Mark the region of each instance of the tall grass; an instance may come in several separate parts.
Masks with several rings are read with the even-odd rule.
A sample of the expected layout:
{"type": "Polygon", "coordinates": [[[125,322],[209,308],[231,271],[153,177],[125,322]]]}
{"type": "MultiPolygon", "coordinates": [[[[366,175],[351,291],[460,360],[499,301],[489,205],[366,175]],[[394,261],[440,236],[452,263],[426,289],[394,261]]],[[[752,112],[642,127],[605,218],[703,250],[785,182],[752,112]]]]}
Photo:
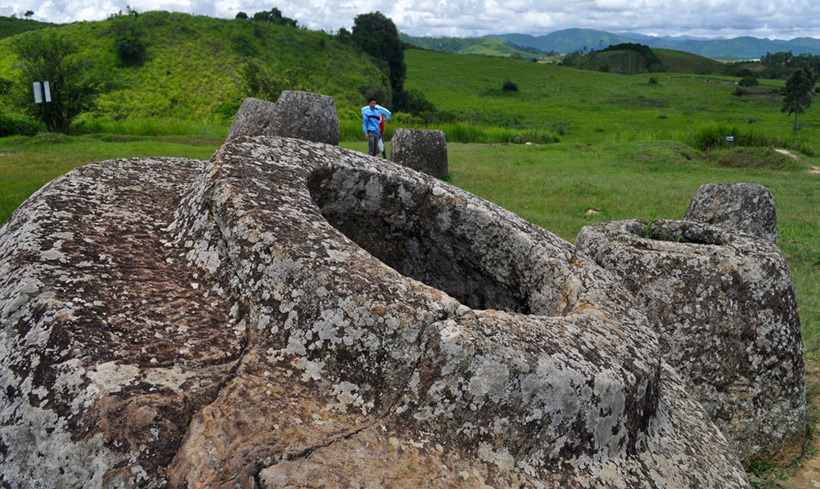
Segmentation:
{"type": "MultiPolygon", "coordinates": [[[[519,130],[494,126],[489,127],[467,122],[456,122],[454,123],[432,124],[426,125],[418,123],[401,125],[402,128],[417,129],[440,130],[444,132],[446,141],[462,143],[504,144],[515,144],[534,143],[541,144],[557,142],[560,138],[548,131],[527,129],[519,130]]],[[[340,121],[340,141],[357,141],[364,137],[361,122],[347,121],[340,121]]],[[[385,127],[385,139],[390,140],[395,127],[385,127]]]]}
{"type": "Polygon", "coordinates": [[[199,120],[185,120],[153,117],[149,118],[123,119],[116,121],[97,119],[81,121],[72,125],[72,130],[77,134],[110,134],[134,136],[171,136],[226,137],[230,128],[230,123],[223,122],[219,123],[199,120]]]}
{"type": "Polygon", "coordinates": [[[752,126],[740,126],[736,124],[718,123],[699,126],[689,131],[683,142],[702,151],[706,151],[720,147],[767,147],[771,146],[799,151],[807,156],[816,156],[816,148],[805,139],[794,136],[767,136],[752,126]]]}

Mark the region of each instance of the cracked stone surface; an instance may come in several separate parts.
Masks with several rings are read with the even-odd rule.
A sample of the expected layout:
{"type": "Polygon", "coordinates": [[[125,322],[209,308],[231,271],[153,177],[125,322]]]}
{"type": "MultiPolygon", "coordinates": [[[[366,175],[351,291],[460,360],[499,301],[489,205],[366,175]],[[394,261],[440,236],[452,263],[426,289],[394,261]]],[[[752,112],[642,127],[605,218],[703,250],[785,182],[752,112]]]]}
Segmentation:
{"type": "Polygon", "coordinates": [[[800,455],[806,438],[807,416],[804,366],[800,322],[792,280],[784,256],[772,241],[724,227],[689,221],[642,221],[632,220],[585,226],[576,239],[577,249],[620,277],[641,303],[650,321],[659,333],[664,358],[690,381],[699,400],[743,461],[765,458],[790,462],[800,455]]]}
{"type": "Polygon", "coordinates": [[[291,139],[242,136],[224,145],[209,162],[156,158],[107,161],[76,169],[33,194],[0,230],[0,461],[4,488],[101,487],[240,488],[380,487],[749,488],[737,457],[673,368],[661,359],[659,340],[637,303],[612,274],[576,252],[574,246],[500,208],[420,172],[334,146],[291,139]]]}

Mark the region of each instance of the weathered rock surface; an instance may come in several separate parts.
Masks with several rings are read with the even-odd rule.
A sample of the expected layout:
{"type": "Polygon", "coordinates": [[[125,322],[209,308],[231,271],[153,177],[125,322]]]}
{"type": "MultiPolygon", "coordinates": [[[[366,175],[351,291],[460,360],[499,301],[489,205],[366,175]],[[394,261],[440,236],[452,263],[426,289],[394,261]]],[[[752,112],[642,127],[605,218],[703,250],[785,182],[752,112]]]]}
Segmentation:
{"type": "Polygon", "coordinates": [[[788,461],[798,456],[805,441],[806,427],[805,377],[799,317],[791,277],[783,255],[774,243],[726,228],[688,221],[655,221],[650,227],[646,221],[622,221],[583,227],[576,240],[577,249],[619,276],[641,302],[651,322],[659,333],[665,359],[691,382],[701,403],[742,459],[748,461],[758,457],[779,457],[788,461]]]}
{"type": "Polygon", "coordinates": [[[437,130],[407,129],[399,128],[392,133],[391,148],[391,160],[399,164],[438,178],[445,178],[448,174],[448,158],[446,141],[443,131],[437,130]]]}
{"type": "Polygon", "coordinates": [[[227,141],[239,136],[274,136],[287,137],[335,145],[339,143],[339,123],[334,99],[329,96],[306,92],[285,90],[281,93],[276,103],[250,97],[243,101],[230,129],[227,141]]]}
{"type": "Polygon", "coordinates": [[[757,184],[739,183],[731,184],[711,183],[702,185],[698,190],[686,211],[683,219],[695,221],[736,229],[742,232],[752,234],[772,242],[777,243],[778,229],[775,204],[771,192],[765,187],[757,184]]]}
{"type": "Polygon", "coordinates": [[[333,146],[290,139],[238,137],[221,148],[208,163],[169,159],[120,160],[82,167],[51,183],[22,205],[0,231],[0,457],[3,486],[15,488],[133,487],[210,488],[384,487],[749,488],[736,456],[676,373],[660,357],[659,344],[643,313],[611,274],[576,253],[572,245],[487,202],[424,174],[333,146]]]}

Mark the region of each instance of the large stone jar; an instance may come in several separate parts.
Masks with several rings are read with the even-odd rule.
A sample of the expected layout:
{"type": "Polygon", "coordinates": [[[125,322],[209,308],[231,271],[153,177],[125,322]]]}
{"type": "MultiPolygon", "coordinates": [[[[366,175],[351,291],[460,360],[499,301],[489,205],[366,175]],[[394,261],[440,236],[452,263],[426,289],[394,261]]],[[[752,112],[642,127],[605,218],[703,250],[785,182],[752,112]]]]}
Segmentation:
{"type": "Polygon", "coordinates": [[[803,354],[799,318],[791,277],[783,255],[773,242],[727,228],[686,221],[663,220],[652,222],[629,220],[583,227],[576,240],[577,249],[619,276],[628,289],[635,294],[660,337],[664,358],[689,380],[698,399],[744,462],[761,456],[792,460],[800,453],[806,435],[806,405],[803,354]]]}
{"type": "Polygon", "coordinates": [[[287,137],[335,145],[339,143],[339,128],[338,115],[333,97],[307,92],[284,90],[275,103],[251,97],[244,100],[235,116],[227,138],[228,141],[239,136],[274,136],[287,137]]]}
{"type": "Polygon", "coordinates": [[[208,163],[186,160],[122,160],[83,167],[48,185],[20,207],[0,231],[0,452],[4,487],[334,488],[375,487],[749,488],[743,469],[721,434],[660,354],[658,339],[637,304],[610,273],[575,252],[573,245],[487,202],[422,173],[335,146],[286,138],[236,137],[220,149],[208,163]]]}

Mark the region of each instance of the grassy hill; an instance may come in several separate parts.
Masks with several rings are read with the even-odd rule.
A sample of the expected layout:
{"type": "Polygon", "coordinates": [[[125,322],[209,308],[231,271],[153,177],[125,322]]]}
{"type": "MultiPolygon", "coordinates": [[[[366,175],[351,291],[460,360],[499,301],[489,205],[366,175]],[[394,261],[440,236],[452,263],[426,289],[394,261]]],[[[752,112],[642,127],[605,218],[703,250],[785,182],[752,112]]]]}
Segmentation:
{"type": "MultiPolygon", "coordinates": [[[[97,110],[79,121],[94,119],[108,121],[166,119],[221,123],[227,117],[231,117],[245,96],[241,71],[245,63],[254,59],[274,73],[288,72],[298,80],[292,88],[332,95],[341,113],[354,113],[364,104],[365,92],[372,89],[389,94],[388,81],[373,59],[359,51],[356,47],[326,33],[239,19],[220,19],[159,11],[125,15],[110,20],[60,25],[48,30],[66,38],[80,49],[77,55],[92,62],[94,73],[113,88],[99,97],[97,110]],[[135,66],[124,66],[115,53],[114,42],[124,32],[137,38],[146,46],[146,60],[135,66]]],[[[16,56],[12,37],[0,40],[0,77],[14,80],[16,56]]],[[[41,35],[36,31],[18,35],[23,36],[41,35]]]]}
{"type": "Polygon", "coordinates": [[[29,19],[22,19],[11,17],[0,16],[0,39],[2,39],[33,30],[36,30],[55,25],[55,24],[37,21],[29,19]]]}
{"type": "Polygon", "coordinates": [[[720,74],[724,73],[724,64],[713,59],[687,52],[668,49],[654,48],[652,50],[666,68],[668,72],[700,74],[720,74]]]}
{"type": "Polygon", "coordinates": [[[719,75],[727,72],[724,64],[715,60],[686,52],[655,48],[635,43],[626,43],[607,47],[602,50],[586,52],[577,51],[566,55],[563,59],[562,64],[584,69],[602,71],[629,75],[648,72],[664,72],[719,75]]]}

